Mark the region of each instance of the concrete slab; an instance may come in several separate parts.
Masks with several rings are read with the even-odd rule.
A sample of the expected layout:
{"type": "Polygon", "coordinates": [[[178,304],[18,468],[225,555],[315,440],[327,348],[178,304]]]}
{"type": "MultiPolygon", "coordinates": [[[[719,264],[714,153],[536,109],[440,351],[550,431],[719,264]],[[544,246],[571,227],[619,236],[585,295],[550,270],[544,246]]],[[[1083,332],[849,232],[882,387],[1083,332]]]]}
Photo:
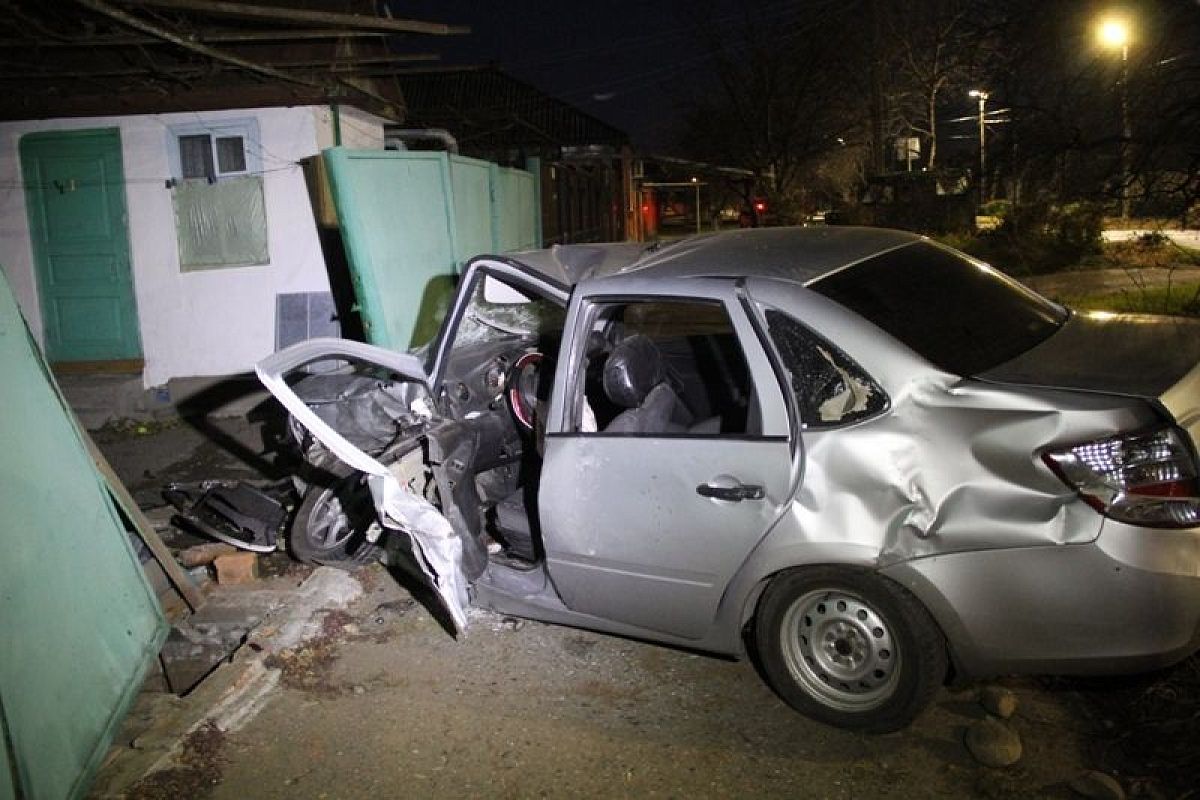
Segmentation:
{"type": "Polygon", "coordinates": [[[123,798],[136,783],[154,773],[178,768],[185,738],[203,727],[221,734],[234,732],[254,718],[280,681],[281,670],[271,657],[300,646],[322,633],[322,617],[331,611],[344,609],[363,594],[362,585],[347,572],[320,566],[299,586],[214,593],[193,625],[227,625],[239,618],[258,621],[228,663],[220,666],[184,699],[151,692],[140,698],[130,716],[131,722],[120,734],[92,788],[92,798],[123,798]]]}

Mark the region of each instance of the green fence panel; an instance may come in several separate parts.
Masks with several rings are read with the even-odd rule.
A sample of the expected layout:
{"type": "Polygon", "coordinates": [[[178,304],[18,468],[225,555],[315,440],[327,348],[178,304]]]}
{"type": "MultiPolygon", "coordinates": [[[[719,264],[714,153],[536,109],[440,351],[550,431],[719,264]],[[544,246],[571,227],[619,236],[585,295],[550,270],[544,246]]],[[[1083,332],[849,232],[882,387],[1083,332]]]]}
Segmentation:
{"type": "Polygon", "coordinates": [[[449,159],[456,225],[456,245],[455,260],[458,271],[472,257],[480,254],[494,252],[491,213],[491,173],[493,165],[488,162],[452,154],[449,159]]]}
{"type": "Polygon", "coordinates": [[[518,170],[500,168],[487,162],[443,152],[359,150],[336,147],[323,152],[359,308],[369,343],[402,350],[426,343],[438,329],[452,294],[455,276],[472,256],[536,246],[536,202],[532,175],[518,170]]]}
{"type": "Polygon", "coordinates": [[[335,148],[324,151],[333,196],[367,339],[371,344],[403,350],[428,339],[429,319],[437,316],[455,271],[454,214],[448,155],[441,152],[405,152],[335,148]]]}
{"type": "Polygon", "coordinates": [[[493,172],[494,246],[500,252],[531,249],[541,245],[536,239],[537,217],[540,212],[537,204],[534,175],[521,170],[497,167],[493,172]]]}
{"type": "Polygon", "coordinates": [[[166,632],[166,623],[140,566],[123,523],[30,336],[5,279],[0,279],[0,373],[3,377],[5,407],[0,422],[0,512],[3,516],[0,534],[4,555],[0,563],[0,729],[7,738],[7,775],[0,777],[19,798],[60,798],[83,795],[166,632]]]}

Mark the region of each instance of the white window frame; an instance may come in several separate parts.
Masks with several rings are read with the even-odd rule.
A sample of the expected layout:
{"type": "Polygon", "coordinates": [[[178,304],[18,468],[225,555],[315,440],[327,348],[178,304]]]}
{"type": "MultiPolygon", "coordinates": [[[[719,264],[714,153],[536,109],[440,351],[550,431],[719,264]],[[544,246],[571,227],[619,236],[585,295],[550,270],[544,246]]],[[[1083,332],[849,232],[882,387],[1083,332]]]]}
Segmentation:
{"type": "Polygon", "coordinates": [[[171,176],[177,181],[183,180],[179,138],[186,136],[206,135],[210,137],[215,179],[261,174],[262,169],[260,151],[260,135],[258,121],[254,118],[241,118],[207,122],[200,122],[167,126],[167,148],[171,176]],[[221,137],[241,136],[243,143],[245,170],[233,172],[220,170],[216,142],[221,137]]]}

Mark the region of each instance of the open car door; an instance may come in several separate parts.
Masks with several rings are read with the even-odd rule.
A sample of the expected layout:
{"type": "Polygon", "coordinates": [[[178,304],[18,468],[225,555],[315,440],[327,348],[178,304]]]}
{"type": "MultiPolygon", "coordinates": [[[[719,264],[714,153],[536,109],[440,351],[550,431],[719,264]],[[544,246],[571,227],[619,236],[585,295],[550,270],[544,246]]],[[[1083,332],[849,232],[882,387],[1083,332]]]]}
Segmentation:
{"type": "Polygon", "coordinates": [[[447,519],[425,498],[407,489],[389,468],[351,443],[314,413],[284,380],[288,373],[315,362],[337,359],[380,367],[419,386],[422,390],[413,402],[415,412],[432,415],[429,381],[423,365],[415,356],[343,339],[321,338],[300,342],[263,359],[255,368],[264,385],[302,425],[339,459],[365,474],[380,523],[389,530],[409,537],[419,568],[453,620],[457,632],[466,629],[467,582],[462,566],[463,544],[447,519]]]}

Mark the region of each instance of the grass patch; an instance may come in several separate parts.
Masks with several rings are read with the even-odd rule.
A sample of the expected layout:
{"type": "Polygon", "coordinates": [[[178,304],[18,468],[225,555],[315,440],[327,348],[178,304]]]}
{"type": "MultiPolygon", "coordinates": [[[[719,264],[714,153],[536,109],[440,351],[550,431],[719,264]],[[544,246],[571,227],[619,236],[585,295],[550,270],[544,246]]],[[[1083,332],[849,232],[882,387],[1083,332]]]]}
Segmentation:
{"type": "Polygon", "coordinates": [[[1163,233],[1151,232],[1127,241],[1101,243],[1093,251],[1079,243],[1040,233],[1017,235],[1009,230],[981,230],[974,234],[950,234],[938,237],[938,241],[980,259],[1005,272],[1018,277],[1025,277],[1067,271],[1121,268],[1129,270],[1200,267],[1200,250],[1178,244],[1163,233]]]}
{"type": "Polygon", "coordinates": [[[1095,310],[1125,313],[1145,313],[1181,316],[1200,316],[1200,283],[1194,282],[1171,286],[1133,288],[1116,292],[1106,292],[1076,295],[1064,294],[1053,299],[1080,310],[1095,310]]]}
{"type": "Polygon", "coordinates": [[[1111,268],[1116,267],[1128,269],[1155,268],[1190,267],[1200,266],[1200,250],[1180,245],[1162,234],[1150,233],[1129,241],[1105,243],[1101,254],[1084,260],[1082,266],[1096,268],[1111,268]]]}

